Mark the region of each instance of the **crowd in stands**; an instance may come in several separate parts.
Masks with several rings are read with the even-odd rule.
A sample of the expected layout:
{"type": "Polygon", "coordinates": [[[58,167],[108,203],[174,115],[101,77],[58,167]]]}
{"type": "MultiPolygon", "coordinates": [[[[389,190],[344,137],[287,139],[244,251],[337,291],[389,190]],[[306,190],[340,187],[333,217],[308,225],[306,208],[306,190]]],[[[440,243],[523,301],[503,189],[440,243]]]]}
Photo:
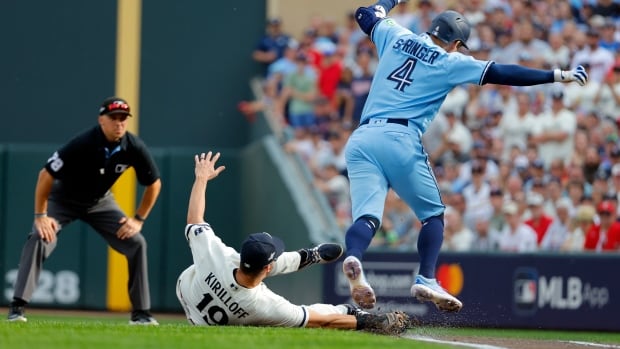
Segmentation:
{"type": "MultiPolygon", "coordinates": [[[[424,137],[424,144],[446,204],[444,250],[449,251],[494,251],[517,252],[548,251],[620,251],[619,193],[620,189],[620,4],[614,0],[485,0],[442,1],[412,0],[393,9],[389,16],[415,33],[424,33],[434,15],[448,8],[462,12],[474,26],[464,54],[507,64],[516,63],[535,68],[569,68],[582,64],[591,78],[586,86],[554,84],[524,87],[466,85],[451,91],[424,137]]],[[[302,37],[293,38],[285,33],[285,18],[269,20],[266,34],[253,52],[253,59],[265,65],[264,98],[259,101],[245,101],[239,104],[240,110],[250,118],[261,109],[291,130],[292,137],[284,145],[286,151],[297,153],[307,163],[315,178],[315,186],[325,193],[344,232],[351,222],[348,182],[344,157],[344,147],[350,134],[358,125],[377,62],[377,54],[373,44],[360,30],[351,11],[340,26],[334,20],[312,17],[302,37]]],[[[390,191],[382,224],[373,242],[374,248],[415,249],[420,223],[406,204],[390,191]]]]}

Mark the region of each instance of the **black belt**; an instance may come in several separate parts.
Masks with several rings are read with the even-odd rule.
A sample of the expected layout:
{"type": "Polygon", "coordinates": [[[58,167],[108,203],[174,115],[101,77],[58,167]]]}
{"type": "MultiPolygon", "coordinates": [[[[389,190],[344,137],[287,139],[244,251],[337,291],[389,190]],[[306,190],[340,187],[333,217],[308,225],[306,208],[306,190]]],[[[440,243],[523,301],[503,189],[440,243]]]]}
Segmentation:
{"type": "MultiPolygon", "coordinates": [[[[404,119],[388,118],[386,122],[388,123],[392,123],[399,124],[404,126],[408,126],[408,119],[404,119]]],[[[369,124],[370,119],[367,119],[361,123],[360,126],[363,125],[369,124]]]]}

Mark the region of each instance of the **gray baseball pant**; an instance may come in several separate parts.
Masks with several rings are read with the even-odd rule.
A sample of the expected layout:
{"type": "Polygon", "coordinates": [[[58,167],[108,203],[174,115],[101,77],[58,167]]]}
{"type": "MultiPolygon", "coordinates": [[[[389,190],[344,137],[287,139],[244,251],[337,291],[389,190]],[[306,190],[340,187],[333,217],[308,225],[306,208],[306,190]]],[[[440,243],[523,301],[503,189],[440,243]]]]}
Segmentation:
{"type": "MultiPolygon", "coordinates": [[[[115,235],[121,225],[118,221],[125,216],[116,202],[112,194],[108,193],[96,203],[87,205],[71,201],[62,201],[50,199],[48,203],[48,216],[58,221],[60,229],[77,219],[84,221],[92,227],[99,235],[103,237],[112,248],[127,257],[129,273],[128,287],[129,297],[134,310],[149,310],[151,305],[149,287],[147,257],[147,244],[143,235],[139,233],[125,240],[120,239],[115,235]]],[[[14,289],[14,297],[29,302],[36,287],[43,263],[52,253],[58,240],[51,242],[42,241],[39,234],[34,226],[23,248],[20,259],[18,273],[14,289]]],[[[59,231],[57,237],[61,236],[59,231]]]]}

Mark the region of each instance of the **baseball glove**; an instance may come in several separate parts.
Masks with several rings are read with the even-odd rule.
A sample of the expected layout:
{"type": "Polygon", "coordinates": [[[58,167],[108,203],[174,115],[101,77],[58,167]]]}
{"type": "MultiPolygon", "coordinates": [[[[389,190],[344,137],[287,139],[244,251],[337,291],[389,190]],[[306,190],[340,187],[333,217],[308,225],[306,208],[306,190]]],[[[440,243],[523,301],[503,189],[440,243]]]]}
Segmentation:
{"type": "Polygon", "coordinates": [[[357,327],[359,330],[369,332],[380,334],[397,336],[405,332],[412,324],[409,317],[406,313],[399,311],[382,314],[377,314],[361,313],[356,316],[358,322],[357,327]]]}

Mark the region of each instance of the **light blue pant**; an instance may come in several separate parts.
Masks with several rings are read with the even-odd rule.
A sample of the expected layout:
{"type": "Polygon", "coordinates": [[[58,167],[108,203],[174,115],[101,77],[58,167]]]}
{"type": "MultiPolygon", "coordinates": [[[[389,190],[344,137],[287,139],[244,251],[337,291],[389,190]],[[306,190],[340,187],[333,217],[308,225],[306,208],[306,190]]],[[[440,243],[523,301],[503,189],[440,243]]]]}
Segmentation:
{"type": "Polygon", "coordinates": [[[367,214],[381,221],[387,192],[390,187],[409,205],[421,221],[444,212],[445,207],[442,203],[438,186],[422,144],[419,131],[411,122],[409,127],[398,124],[388,123],[386,119],[372,119],[369,124],[361,126],[353,132],[346,145],[345,154],[350,183],[352,206],[352,213],[355,220],[367,214]]]}

